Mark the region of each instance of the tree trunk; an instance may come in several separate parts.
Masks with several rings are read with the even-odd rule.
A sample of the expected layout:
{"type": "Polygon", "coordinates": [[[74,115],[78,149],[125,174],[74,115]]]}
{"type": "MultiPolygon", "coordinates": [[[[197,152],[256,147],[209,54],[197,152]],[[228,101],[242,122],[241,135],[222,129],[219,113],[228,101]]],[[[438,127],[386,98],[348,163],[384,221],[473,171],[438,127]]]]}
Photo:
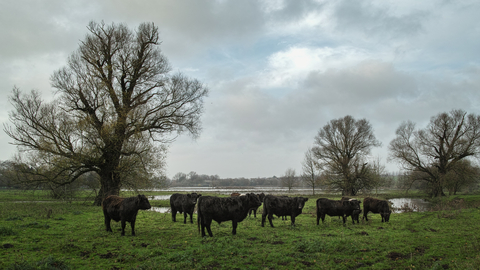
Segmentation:
{"type": "Polygon", "coordinates": [[[118,173],[112,172],[111,171],[106,173],[101,173],[100,178],[101,176],[100,182],[101,180],[101,187],[95,199],[94,204],[96,206],[101,206],[102,202],[107,196],[114,195],[119,195],[121,185],[120,176],[118,173]]]}

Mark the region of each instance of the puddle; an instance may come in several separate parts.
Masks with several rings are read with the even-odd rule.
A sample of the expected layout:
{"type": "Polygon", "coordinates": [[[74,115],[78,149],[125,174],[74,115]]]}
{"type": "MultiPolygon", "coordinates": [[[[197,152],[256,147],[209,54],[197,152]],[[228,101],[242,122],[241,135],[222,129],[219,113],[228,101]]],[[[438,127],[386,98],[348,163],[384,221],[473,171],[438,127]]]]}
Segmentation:
{"type": "Polygon", "coordinates": [[[389,202],[391,202],[391,206],[392,210],[396,213],[411,212],[409,211],[418,212],[423,212],[428,211],[430,207],[430,203],[427,201],[423,199],[411,198],[396,198],[394,199],[390,199],[389,202]]]}
{"type": "Polygon", "coordinates": [[[167,213],[171,212],[171,208],[169,207],[152,207],[147,211],[152,211],[160,213],[167,213]]]}

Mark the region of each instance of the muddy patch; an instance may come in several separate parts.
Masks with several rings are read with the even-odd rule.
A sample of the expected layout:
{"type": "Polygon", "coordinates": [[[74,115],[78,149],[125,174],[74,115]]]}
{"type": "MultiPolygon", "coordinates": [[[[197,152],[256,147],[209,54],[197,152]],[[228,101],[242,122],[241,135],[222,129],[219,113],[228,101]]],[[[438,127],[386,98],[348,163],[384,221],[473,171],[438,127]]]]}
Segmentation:
{"type": "Polygon", "coordinates": [[[387,258],[388,258],[395,261],[396,260],[402,259],[405,258],[405,255],[402,254],[397,252],[391,252],[387,254],[387,258]]]}
{"type": "Polygon", "coordinates": [[[109,259],[115,257],[115,255],[113,253],[109,252],[105,254],[100,254],[99,257],[103,259],[109,259]]]}

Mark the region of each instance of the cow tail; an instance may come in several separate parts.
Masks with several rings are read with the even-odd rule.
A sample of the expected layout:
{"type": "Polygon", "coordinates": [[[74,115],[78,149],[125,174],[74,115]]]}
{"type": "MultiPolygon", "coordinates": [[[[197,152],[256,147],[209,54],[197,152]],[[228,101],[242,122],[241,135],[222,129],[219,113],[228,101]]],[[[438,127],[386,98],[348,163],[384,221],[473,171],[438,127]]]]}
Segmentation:
{"type": "Polygon", "coordinates": [[[200,227],[201,217],[201,213],[200,206],[199,208],[197,203],[197,224],[199,234],[200,232],[200,227]]]}

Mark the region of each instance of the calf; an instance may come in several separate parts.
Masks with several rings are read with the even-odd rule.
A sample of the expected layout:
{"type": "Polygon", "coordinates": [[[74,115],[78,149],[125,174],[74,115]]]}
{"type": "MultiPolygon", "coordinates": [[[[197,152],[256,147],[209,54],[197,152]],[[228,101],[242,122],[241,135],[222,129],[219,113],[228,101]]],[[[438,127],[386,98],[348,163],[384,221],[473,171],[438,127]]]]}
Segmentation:
{"type": "Polygon", "coordinates": [[[172,218],[173,222],[176,222],[176,217],[177,211],[184,214],[184,224],[186,224],[187,217],[187,213],[190,217],[190,221],[193,225],[193,220],[192,216],[197,202],[197,199],[202,195],[197,193],[183,194],[176,193],[171,195],[170,199],[170,203],[172,215],[172,218]]]}
{"type": "MultiPolygon", "coordinates": [[[[324,198],[319,198],[316,202],[317,226],[321,217],[323,223],[326,215],[333,216],[341,216],[345,225],[346,221],[346,217],[352,216],[352,223],[354,223],[354,211],[360,211],[360,201],[352,199],[348,200],[343,200],[337,201],[324,198]]],[[[360,213],[355,212],[355,215],[358,215],[360,213]]]]}
{"type": "Polygon", "coordinates": [[[364,218],[367,222],[368,220],[367,215],[370,210],[373,213],[378,213],[380,214],[382,218],[382,222],[389,222],[389,218],[392,211],[390,209],[387,201],[385,200],[380,200],[368,197],[364,199],[364,218]]]}
{"type": "MultiPolygon", "coordinates": [[[[256,213],[259,207],[255,207],[253,208],[252,208],[248,211],[250,212],[248,214],[249,218],[252,213],[253,212],[255,219],[256,217],[256,213]]],[[[262,191],[262,193],[258,194],[257,195],[262,203],[263,203],[264,197],[265,199],[265,195],[262,191]]]]}
{"type": "Polygon", "coordinates": [[[147,198],[143,195],[139,195],[135,197],[124,198],[114,195],[110,195],[104,199],[102,203],[102,207],[105,219],[106,231],[112,232],[111,228],[110,223],[112,219],[117,222],[121,220],[121,224],[122,230],[121,235],[124,237],[125,233],[126,221],[130,222],[132,231],[132,236],[135,236],[135,230],[134,232],[136,217],[139,209],[146,210],[152,208],[147,198]]]}
{"type": "Polygon", "coordinates": [[[245,219],[250,209],[255,207],[259,207],[261,203],[257,195],[249,193],[244,196],[226,197],[223,198],[210,196],[203,196],[198,199],[197,218],[197,222],[199,233],[201,228],[202,237],[206,236],[205,229],[206,228],[210,237],[213,237],[211,226],[212,220],[214,220],[220,224],[222,222],[232,220],[232,228],[233,226],[232,234],[235,235],[236,233],[237,224],[245,219]]]}
{"type": "Polygon", "coordinates": [[[262,217],[262,221],[261,225],[263,228],[267,215],[271,227],[275,227],[272,222],[274,213],[277,217],[284,216],[291,216],[291,225],[294,226],[295,224],[295,217],[302,213],[302,210],[308,198],[300,197],[293,197],[295,198],[287,197],[283,197],[270,195],[266,195],[264,199],[264,203],[262,217]]]}

